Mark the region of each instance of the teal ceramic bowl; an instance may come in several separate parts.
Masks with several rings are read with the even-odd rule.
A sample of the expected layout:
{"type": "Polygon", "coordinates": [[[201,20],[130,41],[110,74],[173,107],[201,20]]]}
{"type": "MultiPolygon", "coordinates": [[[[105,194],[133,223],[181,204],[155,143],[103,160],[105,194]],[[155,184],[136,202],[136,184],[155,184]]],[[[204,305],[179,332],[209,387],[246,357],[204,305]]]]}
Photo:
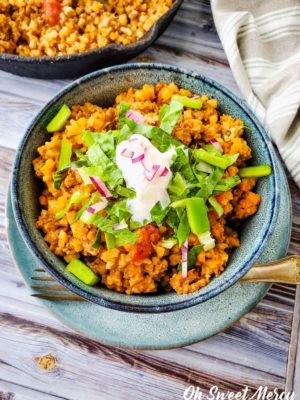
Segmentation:
{"type": "Polygon", "coordinates": [[[237,282],[253,265],[264,250],[277,222],[279,208],[278,173],[275,167],[275,158],[271,143],[261,125],[246,105],[232,93],[216,82],[203,76],[177,67],[158,64],[128,64],[101,70],[78,79],[60,92],[40,111],[27,130],[17,152],[13,168],[11,191],[13,209],[17,225],[24,240],[28,247],[43,267],[63,285],[72,291],[88,300],[103,306],[123,311],[153,313],[173,311],[193,306],[216,296],[237,282]],[[92,287],[86,286],[65,270],[65,262],[51,253],[40,231],[34,226],[40,212],[38,199],[41,188],[35,177],[31,162],[37,155],[37,150],[49,137],[45,127],[63,103],[70,105],[90,102],[106,107],[112,104],[116,96],[130,87],[140,87],[147,83],[154,84],[160,82],[173,82],[200,95],[206,94],[218,101],[221,112],[226,113],[243,120],[248,127],[246,138],[253,151],[253,164],[271,164],[274,173],[267,178],[259,180],[256,191],[262,195],[262,201],[257,213],[245,222],[241,231],[241,246],[232,253],[227,268],[218,278],[214,278],[209,285],[195,293],[183,296],[175,293],[165,293],[146,295],[127,295],[114,292],[104,287],[92,287]]]}

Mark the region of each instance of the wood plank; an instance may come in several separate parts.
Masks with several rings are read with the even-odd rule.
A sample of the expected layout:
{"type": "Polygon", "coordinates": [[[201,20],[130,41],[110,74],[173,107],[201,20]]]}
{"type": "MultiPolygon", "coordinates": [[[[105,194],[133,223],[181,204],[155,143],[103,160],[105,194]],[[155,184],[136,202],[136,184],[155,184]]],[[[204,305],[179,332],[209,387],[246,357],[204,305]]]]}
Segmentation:
{"type": "Polygon", "coordinates": [[[63,397],[54,395],[50,395],[38,390],[33,390],[30,388],[21,385],[15,382],[10,382],[0,379],[0,399],[3,400],[61,400],[69,400],[65,397],[63,397]]]}

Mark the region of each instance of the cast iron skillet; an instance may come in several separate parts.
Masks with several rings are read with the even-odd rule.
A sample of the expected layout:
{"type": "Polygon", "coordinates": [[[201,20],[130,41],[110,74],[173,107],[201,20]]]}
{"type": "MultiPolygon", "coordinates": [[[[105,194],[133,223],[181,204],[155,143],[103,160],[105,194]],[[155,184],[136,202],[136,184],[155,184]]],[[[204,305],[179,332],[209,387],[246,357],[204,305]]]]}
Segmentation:
{"type": "Polygon", "coordinates": [[[88,52],[71,55],[52,57],[24,57],[12,54],[0,53],[0,69],[15,74],[34,78],[47,79],[52,79],[75,78],[83,75],[89,72],[108,66],[123,63],[134,57],[149,47],[165,30],[175,16],[183,0],[175,0],[172,6],[151,28],[141,40],[126,46],[122,45],[111,45],[88,52]]]}

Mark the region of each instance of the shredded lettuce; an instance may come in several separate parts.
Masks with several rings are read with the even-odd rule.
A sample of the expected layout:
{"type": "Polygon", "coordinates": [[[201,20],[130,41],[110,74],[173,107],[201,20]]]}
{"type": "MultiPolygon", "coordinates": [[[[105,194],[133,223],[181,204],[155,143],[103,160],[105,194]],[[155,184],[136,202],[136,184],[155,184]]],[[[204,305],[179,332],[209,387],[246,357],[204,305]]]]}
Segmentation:
{"type": "Polygon", "coordinates": [[[156,222],[156,224],[160,226],[163,222],[168,212],[168,208],[164,208],[162,207],[160,202],[157,202],[153,208],[151,210],[151,215],[152,221],[156,222]]]}
{"type": "Polygon", "coordinates": [[[130,219],[129,224],[129,228],[130,230],[134,230],[138,229],[142,227],[148,223],[148,221],[144,221],[144,223],[143,223],[130,219]]]}
{"type": "Polygon", "coordinates": [[[222,154],[213,144],[209,143],[210,144],[205,144],[203,147],[203,149],[207,151],[207,152],[215,155],[222,156],[222,154]]]}
{"type": "Polygon", "coordinates": [[[117,144],[118,144],[125,140],[128,140],[133,133],[129,126],[128,125],[124,125],[119,132],[119,133],[116,138],[117,144]]]}
{"type": "MultiPolygon", "coordinates": [[[[100,177],[104,182],[108,184],[111,189],[113,189],[118,185],[122,184],[123,180],[123,177],[121,172],[116,165],[104,152],[99,144],[96,143],[91,146],[87,152],[87,155],[92,166],[97,167],[97,173],[96,175],[100,177]]],[[[88,172],[88,167],[83,167],[83,172],[88,172]]]]}
{"type": "Polygon", "coordinates": [[[123,220],[127,222],[130,219],[131,215],[129,211],[128,212],[127,202],[125,198],[114,203],[108,212],[109,217],[116,223],[119,223],[123,220]]]}
{"type": "Polygon", "coordinates": [[[188,184],[181,174],[178,172],[176,172],[171,181],[167,189],[169,193],[173,194],[180,197],[186,195],[186,194],[188,190],[188,184]]]}
{"type": "Polygon", "coordinates": [[[123,230],[114,231],[113,233],[115,240],[116,245],[117,247],[122,246],[128,244],[133,244],[137,241],[138,237],[138,236],[136,233],[132,232],[128,229],[121,229],[123,230]]]}
{"type": "Polygon", "coordinates": [[[241,181],[240,177],[238,176],[232,176],[234,177],[229,177],[219,181],[217,185],[213,189],[217,192],[222,192],[227,191],[238,185],[241,181]]]}
{"type": "Polygon", "coordinates": [[[85,144],[89,147],[93,146],[95,143],[99,144],[104,153],[110,158],[114,159],[115,157],[115,136],[113,132],[114,131],[101,132],[82,131],[81,136],[85,144]]]}
{"type": "Polygon", "coordinates": [[[151,142],[159,151],[164,152],[171,148],[171,146],[177,147],[183,145],[174,138],[174,137],[170,135],[163,130],[155,126],[153,126],[142,124],[139,125],[134,123],[135,124],[133,128],[133,133],[140,134],[146,136],[151,142]]]}
{"type": "Polygon", "coordinates": [[[204,246],[202,245],[198,245],[193,247],[188,251],[188,268],[192,268],[195,266],[197,259],[197,258],[200,253],[204,248],[204,246]]]}
{"type": "Polygon", "coordinates": [[[127,119],[126,114],[129,110],[130,109],[130,105],[127,103],[123,101],[121,101],[121,102],[119,105],[119,111],[118,128],[121,129],[122,129],[124,125],[126,125],[128,121],[128,117],[127,119]]]}
{"type": "Polygon", "coordinates": [[[84,223],[91,224],[95,225],[99,230],[105,233],[108,233],[114,236],[115,242],[115,247],[121,246],[127,244],[134,244],[138,237],[136,233],[132,232],[128,229],[114,230],[113,227],[116,224],[112,220],[106,217],[101,216],[98,214],[90,214],[88,217],[86,210],[81,217],[81,219],[84,223]]]}
{"type": "Polygon", "coordinates": [[[190,232],[190,228],[188,220],[186,211],[184,210],[182,213],[178,227],[176,234],[177,239],[179,244],[179,247],[181,247],[188,237],[190,232]]]}
{"type": "Polygon", "coordinates": [[[171,134],[174,128],[182,113],[184,107],[183,106],[179,101],[173,100],[172,100],[170,104],[165,104],[161,107],[159,115],[160,123],[160,129],[161,129],[170,134],[171,134]]]}
{"type": "Polygon", "coordinates": [[[96,132],[88,131],[85,130],[81,132],[81,137],[84,143],[88,148],[92,146],[92,145],[96,143],[96,137],[95,139],[96,134],[97,136],[101,134],[100,132],[96,132]]]}
{"type": "Polygon", "coordinates": [[[124,140],[128,139],[133,133],[142,135],[147,137],[157,149],[163,152],[167,151],[171,146],[177,147],[179,146],[183,146],[181,142],[178,141],[172,136],[164,130],[155,126],[148,125],[144,124],[137,124],[132,120],[127,118],[126,115],[127,111],[130,109],[130,105],[125,102],[121,102],[119,108],[119,126],[120,132],[117,139],[117,144],[124,140]]]}
{"type": "Polygon", "coordinates": [[[116,194],[120,195],[122,197],[130,198],[134,198],[136,194],[134,190],[123,186],[117,186],[115,190],[116,194]]]}
{"type": "Polygon", "coordinates": [[[196,180],[195,175],[190,162],[189,157],[189,151],[183,146],[181,146],[176,148],[176,155],[172,164],[171,168],[173,172],[180,172],[184,179],[188,181],[190,183],[194,182],[196,180]]]}
{"type": "MultiPolygon", "coordinates": [[[[201,251],[204,250],[204,246],[202,245],[198,245],[193,247],[188,251],[188,269],[190,269],[194,268],[197,261],[197,258],[201,251]]],[[[180,270],[182,269],[182,263],[179,263],[177,269],[180,270]]]]}
{"type": "Polygon", "coordinates": [[[175,210],[174,209],[170,209],[166,217],[166,221],[169,226],[174,229],[175,233],[177,231],[179,223],[179,219],[177,214],[175,210]]]}
{"type": "Polygon", "coordinates": [[[173,248],[178,242],[176,238],[174,237],[172,237],[162,241],[161,243],[162,247],[169,249],[173,248]]]}
{"type": "Polygon", "coordinates": [[[216,186],[222,177],[224,172],[223,171],[223,170],[219,168],[215,168],[212,174],[209,175],[204,178],[203,178],[202,182],[199,182],[198,187],[200,188],[197,193],[197,196],[201,197],[205,199],[206,199],[211,196],[216,186]]]}

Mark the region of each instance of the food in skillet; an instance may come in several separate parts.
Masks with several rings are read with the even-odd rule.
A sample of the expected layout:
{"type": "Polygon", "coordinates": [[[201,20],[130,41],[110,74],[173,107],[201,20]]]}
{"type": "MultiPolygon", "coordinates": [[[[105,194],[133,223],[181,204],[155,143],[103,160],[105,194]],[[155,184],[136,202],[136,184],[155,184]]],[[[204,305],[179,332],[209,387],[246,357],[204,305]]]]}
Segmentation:
{"type": "Polygon", "coordinates": [[[44,239],[49,245],[51,251],[65,259],[68,270],[88,285],[94,285],[100,281],[110,289],[131,294],[173,290],[181,294],[191,293],[207,285],[214,276],[220,275],[225,268],[232,250],[240,245],[237,229],[242,220],[257,212],[261,196],[253,191],[258,177],[270,175],[271,170],[268,165],[246,166],[247,161],[251,159],[251,150],[243,136],[245,127],[242,120],[236,120],[228,115],[221,115],[217,108],[217,101],[205,95],[199,97],[173,84],[160,83],[155,86],[145,85],[140,89],[130,89],[118,96],[113,107],[105,108],[88,103],[81,105],[63,105],[46,129],[53,134],[45,144],[38,149],[39,155],[33,162],[36,176],[43,180],[45,187],[39,199],[42,209],[36,226],[45,233],[44,239]]]}
{"type": "Polygon", "coordinates": [[[173,5],[173,0],[106,0],[102,2],[98,0],[0,0],[0,52],[16,54],[22,56],[34,56],[38,57],[47,56],[53,56],[86,52],[112,44],[127,45],[135,42],[142,38],[152,26],[173,5]]]}

